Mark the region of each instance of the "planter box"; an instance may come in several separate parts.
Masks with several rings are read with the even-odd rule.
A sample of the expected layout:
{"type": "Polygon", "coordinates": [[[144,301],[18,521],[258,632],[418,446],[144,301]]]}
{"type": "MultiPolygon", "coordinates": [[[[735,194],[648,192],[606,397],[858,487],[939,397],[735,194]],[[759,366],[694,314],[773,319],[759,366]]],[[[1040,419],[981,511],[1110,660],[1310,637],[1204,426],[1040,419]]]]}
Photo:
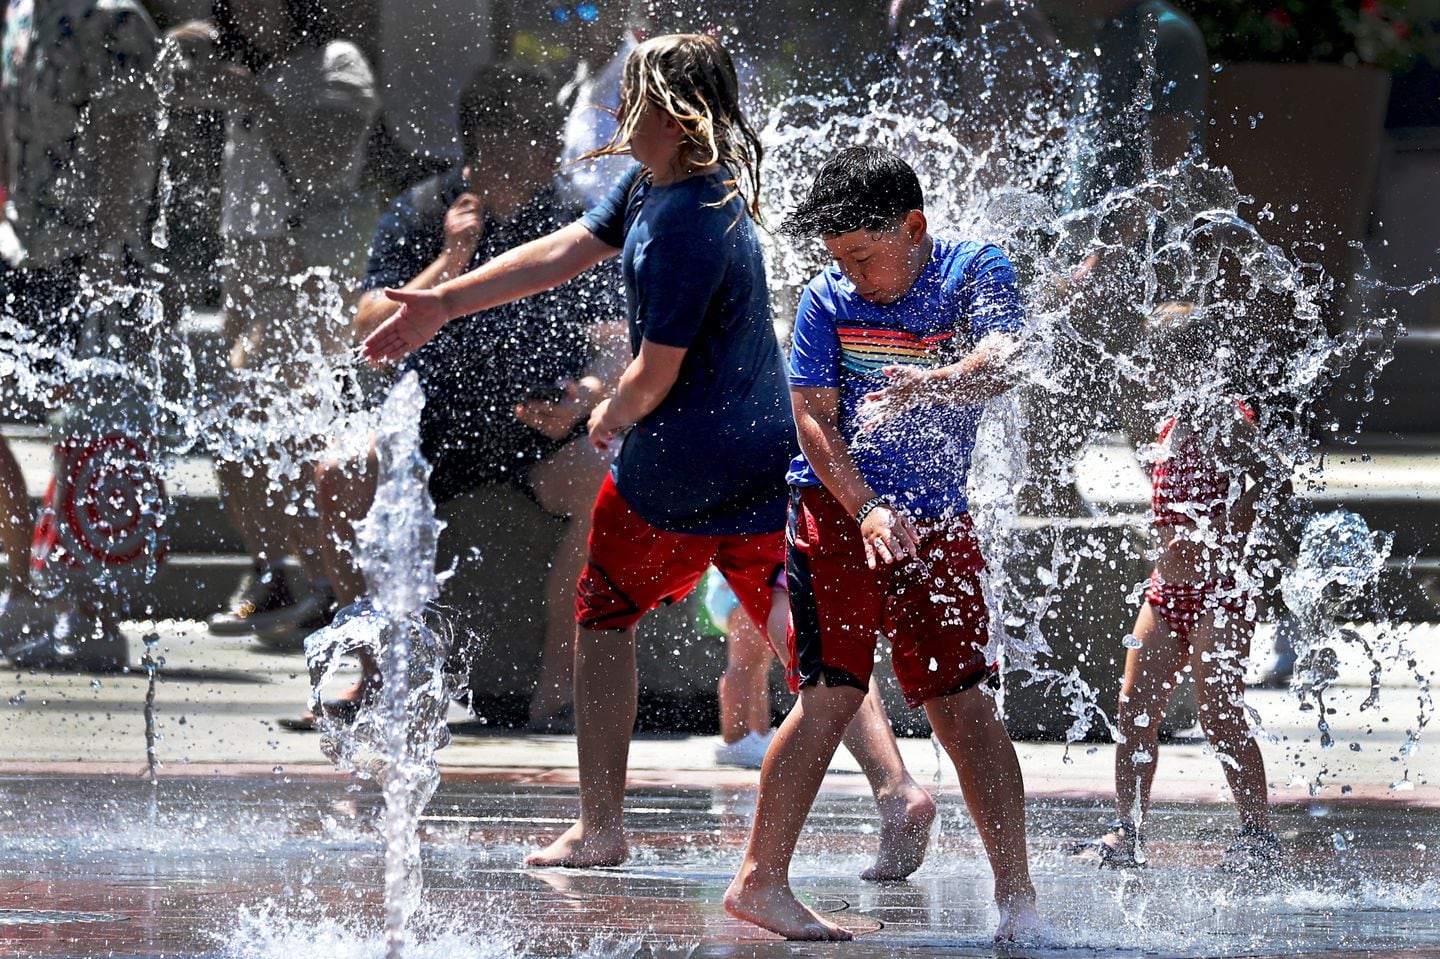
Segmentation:
{"type": "Polygon", "coordinates": [[[1255,197],[1256,205],[1243,213],[1267,238],[1289,252],[1300,243],[1323,245],[1323,249],[1302,249],[1300,258],[1317,261],[1341,284],[1326,316],[1333,331],[1342,323],[1346,290],[1360,263],[1358,253],[1347,245],[1365,239],[1379,163],[1390,74],[1374,69],[1323,64],[1270,64],[1240,63],[1226,66],[1212,81],[1208,149],[1211,160],[1231,168],[1240,192],[1255,197]],[[1273,219],[1257,215],[1268,203],[1273,219]]]}

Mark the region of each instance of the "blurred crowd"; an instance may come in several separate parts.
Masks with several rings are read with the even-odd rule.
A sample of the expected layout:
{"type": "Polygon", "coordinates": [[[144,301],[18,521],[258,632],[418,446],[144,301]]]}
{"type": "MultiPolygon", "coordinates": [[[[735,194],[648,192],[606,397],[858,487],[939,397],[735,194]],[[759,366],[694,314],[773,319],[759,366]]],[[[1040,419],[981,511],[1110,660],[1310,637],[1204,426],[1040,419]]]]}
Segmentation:
{"type": "MultiPolygon", "coordinates": [[[[1058,205],[1085,203],[1194,152],[1204,120],[1206,56],[1195,26],[1165,0],[969,0],[852,0],[848,3],[601,0],[447,5],[370,0],[8,0],[0,104],[6,208],[0,235],[0,286],[6,294],[0,348],[40,370],[84,348],[104,356],[115,339],[95,336],[88,295],[107,286],[154,282],[174,323],[188,311],[219,311],[228,354],[224,391],[236,437],[215,437],[218,480],[222,503],[251,560],[231,602],[207,621],[213,633],[295,639],[365,593],[352,556],[354,525],[368,511],[376,486],[374,450],[337,455],[319,434],[278,427],[305,408],[305,398],[394,308],[383,289],[431,287],[572,219],[603,197],[626,160],[574,161],[611,139],[624,57],[647,33],[716,32],[736,54],[748,88],[770,102],[897,78],[920,106],[942,101],[973,106],[954,131],[1000,181],[1020,163],[1025,138],[998,133],[1020,116],[1042,137],[1056,100],[1055,65],[1073,51],[1109,68],[1093,107],[1105,156],[1077,178],[1049,171],[1058,205]],[[936,56],[934,44],[983,39],[987,68],[936,56]]],[[[429,398],[420,430],[437,502],[488,484],[511,483],[565,523],[546,584],[547,633],[530,713],[533,729],[564,731],[570,722],[571,591],[584,558],[588,508],[608,463],[583,440],[586,418],[628,360],[617,272],[460,321],[403,365],[418,374],[429,398]]],[[[31,574],[34,517],[14,451],[0,439],[0,532],[10,577],[0,640],[13,664],[106,669],[127,661],[116,605],[100,594],[55,599],[36,591],[31,574]]],[[[1092,421],[1048,456],[1058,462],[1103,425],[1106,392],[1091,383],[1092,421]]],[[[768,730],[768,716],[746,721],[734,704],[727,741],[768,730]]],[[[1036,510],[1073,509],[1058,486],[1034,493],[1036,510]]],[[[40,405],[62,411],[70,397],[43,374],[40,405]]],[[[1107,267],[1094,259],[1076,262],[1076,279],[1107,267]]],[[[735,670],[764,686],[751,656],[735,670]]],[[[357,687],[334,704],[339,712],[365,693],[357,687]]],[[[1069,374],[1082,380],[1090,367],[1078,356],[1069,374]]]]}

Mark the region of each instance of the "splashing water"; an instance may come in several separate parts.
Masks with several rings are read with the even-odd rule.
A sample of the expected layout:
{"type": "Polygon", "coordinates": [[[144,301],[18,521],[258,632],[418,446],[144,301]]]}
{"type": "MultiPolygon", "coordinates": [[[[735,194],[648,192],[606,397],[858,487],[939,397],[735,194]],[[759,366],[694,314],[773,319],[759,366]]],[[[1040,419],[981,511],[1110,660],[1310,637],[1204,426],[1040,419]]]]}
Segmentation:
{"type": "MultiPolygon", "coordinates": [[[[1305,524],[1294,568],[1284,575],[1281,586],[1283,596],[1299,627],[1294,640],[1296,659],[1291,688],[1300,699],[1302,710],[1316,710],[1322,748],[1334,747],[1324,697],[1327,689],[1338,679],[1342,648],[1359,649],[1369,663],[1369,694],[1358,708],[1369,710],[1379,703],[1381,674],[1387,662],[1413,662],[1406,647],[1402,630],[1392,622],[1378,586],[1391,551],[1392,535],[1373,532],[1363,518],[1351,512],[1340,510],[1312,516],[1305,524]],[[1358,620],[1381,625],[1378,633],[1369,638],[1352,626],[1344,625],[1358,620]]],[[[1402,755],[1412,755],[1417,748],[1419,736],[1433,712],[1427,676],[1415,671],[1420,704],[1416,727],[1408,732],[1402,755]]]]}
{"type": "MultiPolygon", "coordinates": [[[[1014,263],[1031,319],[1025,349],[1015,362],[1019,384],[1011,397],[985,405],[973,458],[969,494],[978,537],[987,560],[986,597],[992,616],[991,652],[1011,673],[1069,702],[1071,743],[1112,727],[1110,708],[1082,671],[1064,660],[1079,647],[1081,663],[1124,659],[1121,599],[1089,621],[1066,625],[1067,605],[1097,565],[1123,569],[1142,558],[1135,546],[1149,525],[1140,513],[1105,516],[1101,505],[1077,502],[1078,517],[1056,522],[1052,496],[1074,481],[1086,442],[1122,425],[1140,462],[1160,420],[1190,411],[1210,444],[1225,441],[1209,422],[1243,396],[1256,408],[1260,463],[1243,469],[1279,488],[1298,472],[1318,484],[1313,411],[1340,373],[1371,384],[1400,330],[1393,310],[1378,309],[1338,334],[1326,329],[1325,316],[1337,297],[1336,282],[1298,252],[1288,253],[1266,241],[1242,213],[1248,203],[1228,172],[1193,157],[1169,169],[1151,170],[1133,187],[1112,190],[1088,207],[1074,205],[1074,180],[1093,157],[1094,131],[1066,105],[1097,103],[1097,80],[1032,39],[1013,39],[1012,47],[1034,53],[1045,75],[1023,110],[989,111],[982,96],[950,96],[947,82],[998,92],[1011,80],[1003,46],[984,37],[928,37],[901,73],[858,92],[784,98],[770,109],[762,134],[770,169],[767,216],[778,221],[800,202],[818,166],[839,147],[861,142],[889,149],[908,159],[920,178],[934,231],[997,244],[1014,263]],[[1175,302],[1186,303],[1195,327],[1213,330],[1204,362],[1180,363],[1152,326],[1175,302]],[[1117,265],[1082,289],[1072,279],[1077,264],[1094,252],[1117,265]],[[1019,501],[1026,487],[1039,491],[1040,510],[1019,501]],[[1095,634],[1113,634],[1116,651],[1100,652],[1095,634]],[[1083,399],[1101,383],[1103,399],[1083,399]]],[[[1199,547],[1229,556],[1241,588],[1256,596],[1283,571],[1275,541],[1284,539],[1290,512],[1273,496],[1257,505],[1259,518],[1242,543],[1225,543],[1202,523],[1192,534],[1199,547]]],[[[821,245],[772,240],[767,252],[773,298],[783,308],[823,263],[821,245]]],[[[1132,623],[1140,591],[1138,573],[1128,614],[1132,623]]],[[[1236,483],[1226,503],[1232,509],[1243,488],[1236,483]]]]}
{"type": "MultiPolygon", "coordinates": [[[[1191,299],[1210,314],[1257,321],[1283,320],[1283,336],[1260,342],[1246,359],[1245,382],[1258,390],[1260,423],[1277,473],[1314,466],[1311,422],[1316,401],[1341,370],[1359,377],[1366,394],[1399,329],[1390,314],[1377,314],[1336,335],[1320,319],[1335,279],[1265,242],[1239,214],[1246,202],[1225,172],[1197,163],[1150,173],[1144,183],[1065,214],[1056,183],[1081,164],[1088,136],[1083,124],[1066,121],[1058,104],[1084,100],[1089,82],[1068,63],[1041,59],[1055,93],[989,142],[966,141],[957,133],[977,125],[938,90],[895,79],[859,93],[785,99],[772,109],[763,134],[769,155],[771,220],[794,206],[820,160],[841,143],[869,142],[892,147],[916,163],[938,229],[994,241],[1015,261],[1032,318],[1031,346],[1020,365],[1022,392],[1063,399],[1074,367],[1094,360],[1099,373],[1142,391],[1152,369],[1144,350],[1118,345],[1094,326],[1082,305],[1060,293],[1080,250],[1105,249],[1127,262],[1127,287],[1109,292],[1133,319],[1149,316],[1165,299],[1191,299]],[[1150,226],[1139,252],[1128,249],[1114,237],[1114,223],[1136,214],[1150,226]]],[[[420,900],[420,857],[415,822],[439,781],[433,752],[445,744],[444,641],[421,616],[438,591],[434,559],[438,529],[412,431],[422,398],[402,383],[380,416],[382,483],[359,545],[372,599],[349,608],[307,645],[317,691],[336,674],[342,655],[365,651],[381,665],[383,690],[348,729],[326,728],[322,747],[334,761],[380,783],[385,796],[387,943],[391,956],[404,951],[406,923],[420,900]]],[[[269,460],[272,486],[295,509],[303,508],[284,484],[297,484],[319,438],[364,434],[367,416],[353,412],[347,392],[356,374],[354,356],[327,348],[323,338],[287,324],[285,361],[312,371],[301,390],[288,390],[272,366],[234,371],[225,389],[206,392],[192,347],[161,317],[157,285],[142,283],[119,290],[86,289],[84,310],[138,301],[147,351],[123,366],[98,358],[44,356],[9,318],[0,315],[0,375],[19,396],[34,399],[93,374],[123,369],[134,407],[165,432],[167,454],[205,452],[230,463],[269,460]]],[[[997,656],[1067,700],[1073,721],[1064,736],[1074,742],[1111,723],[1104,704],[1076,668],[1053,665],[1060,642],[1048,616],[1081,573],[1079,550],[1096,550],[1099,560],[1123,561],[1112,540],[1078,547],[1057,537],[1032,572],[1016,569],[1017,491],[1030,477],[1020,437],[1033,433],[1031,404],[1015,399],[986,405],[971,488],[972,507],[990,571],[985,583],[997,656]]],[[[1285,597],[1307,628],[1295,692],[1318,705],[1323,739],[1330,745],[1322,698],[1343,648],[1361,645],[1372,665],[1404,654],[1373,591],[1389,547],[1352,514],[1331,514],[1307,525],[1297,569],[1285,578],[1285,597]],[[1380,641],[1336,621],[1362,616],[1382,625],[1380,641]]],[[[344,329],[343,285],[322,269],[282,282],[303,310],[323,316],[320,331],[344,329]]],[[[816,269],[817,245],[775,243],[766,251],[775,301],[784,305],[816,269]]],[[[330,939],[303,925],[289,941],[262,916],[250,931],[267,942],[253,954],[280,954],[327,941],[335,954],[367,954],[362,933],[346,929],[330,939]]],[[[1155,418],[1183,400],[1209,407],[1230,394],[1234,382],[1218,375],[1186,384],[1146,409],[1155,418]]],[[[987,62],[987,54],[945,39],[926,52],[935,64],[987,62]]],[[[426,945],[426,955],[473,950],[470,936],[426,945]]],[[[1422,711],[1406,749],[1413,749],[1428,718],[1428,690],[1421,678],[1422,711]]],[[[170,242],[163,216],[150,238],[161,249],[170,242]]],[[[1054,465],[1060,481],[1075,476],[1074,457],[1054,465]]],[[[524,937],[507,937],[495,954],[516,954],[524,937]]],[[[1059,421],[1049,429],[1086,431],[1089,425],[1059,421]]],[[[1278,572],[1273,561],[1252,573],[1257,581],[1278,572]]],[[[994,90],[1005,80],[992,72],[980,81],[994,90]]],[[[162,166],[162,192],[170,190],[172,170],[162,166]]],[[[113,404],[117,395],[106,385],[99,392],[113,404]]],[[[1372,671],[1371,707],[1380,691],[1372,671]]]]}
{"type": "Polygon", "coordinates": [[[431,468],[420,453],[418,425],[424,397],[413,371],[394,386],[381,412],[377,441],[380,474],[374,504],[357,527],[358,563],[367,581],[368,599],[342,609],[331,625],[306,638],[306,653],[313,684],[311,706],[322,728],[321,748],[334,763],[380,785],[384,794],[385,878],[387,957],[397,959],[405,953],[407,921],[421,903],[422,879],[418,831],[419,817],[440,782],[435,752],[449,743],[449,732],[444,720],[449,699],[443,667],[449,644],[421,616],[440,591],[435,567],[438,538],[442,528],[426,486],[431,468]],[[380,665],[381,681],[378,694],[362,693],[362,707],[352,723],[340,724],[325,716],[321,694],[346,654],[359,654],[380,665]]]}

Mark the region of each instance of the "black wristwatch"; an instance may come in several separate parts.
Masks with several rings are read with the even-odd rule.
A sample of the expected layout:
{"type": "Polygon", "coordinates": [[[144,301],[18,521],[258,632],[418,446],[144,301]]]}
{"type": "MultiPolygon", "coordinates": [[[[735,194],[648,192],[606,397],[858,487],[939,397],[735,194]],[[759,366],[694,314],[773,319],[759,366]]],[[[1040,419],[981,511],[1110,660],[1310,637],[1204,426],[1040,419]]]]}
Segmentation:
{"type": "Polygon", "coordinates": [[[888,503],[883,497],[875,496],[863,504],[856,512],[855,517],[857,524],[862,524],[869,514],[877,508],[884,506],[888,507],[888,503]]]}

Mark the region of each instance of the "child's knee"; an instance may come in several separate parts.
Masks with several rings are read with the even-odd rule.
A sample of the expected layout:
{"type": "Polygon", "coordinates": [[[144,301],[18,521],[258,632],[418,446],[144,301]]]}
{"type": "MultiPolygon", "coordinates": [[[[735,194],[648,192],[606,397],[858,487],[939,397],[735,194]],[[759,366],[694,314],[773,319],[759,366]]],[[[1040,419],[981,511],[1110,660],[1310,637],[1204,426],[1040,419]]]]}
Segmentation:
{"type": "Polygon", "coordinates": [[[849,685],[830,685],[822,681],[802,687],[799,692],[799,696],[802,712],[807,721],[834,722],[846,725],[858,712],[865,698],[865,691],[849,685]]]}

